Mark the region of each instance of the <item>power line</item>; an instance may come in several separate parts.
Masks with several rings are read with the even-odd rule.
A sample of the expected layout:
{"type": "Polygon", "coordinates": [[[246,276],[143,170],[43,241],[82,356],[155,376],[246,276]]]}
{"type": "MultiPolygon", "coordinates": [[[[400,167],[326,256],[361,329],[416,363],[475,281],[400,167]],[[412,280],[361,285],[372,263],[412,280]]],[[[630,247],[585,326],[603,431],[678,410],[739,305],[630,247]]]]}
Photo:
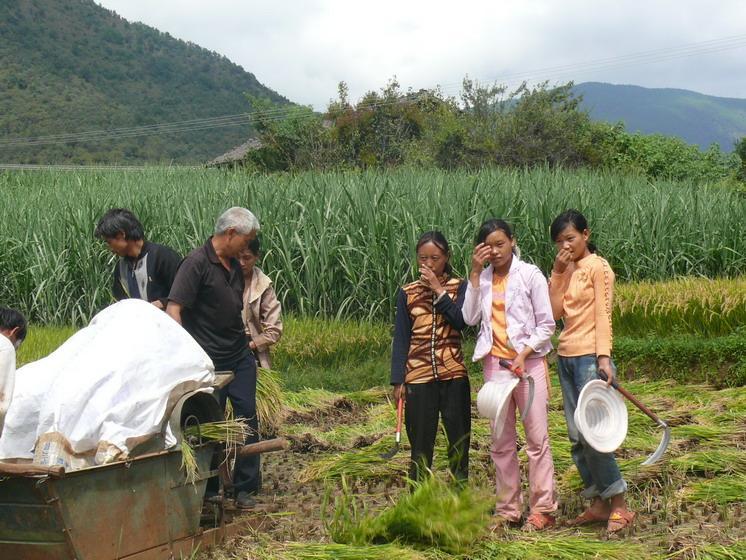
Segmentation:
{"type": "MultiPolygon", "coordinates": [[[[207,119],[198,119],[191,122],[169,123],[161,125],[150,125],[146,127],[133,127],[126,129],[116,129],[56,135],[47,137],[21,138],[5,141],[0,141],[0,148],[9,147],[43,145],[112,140],[168,133],[189,132],[224,127],[247,125],[257,121],[271,122],[285,119],[297,106],[293,106],[289,108],[270,112],[260,111],[207,119]]],[[[413,102],[413,99],[403,100],[398,99],[390,101],[381,101],[377,103],[369,103],[364,106],[371,108],[395,104],[413,102]]],[[[316,117],[314,113],[309,112],[308,118],[316,117]]]]}

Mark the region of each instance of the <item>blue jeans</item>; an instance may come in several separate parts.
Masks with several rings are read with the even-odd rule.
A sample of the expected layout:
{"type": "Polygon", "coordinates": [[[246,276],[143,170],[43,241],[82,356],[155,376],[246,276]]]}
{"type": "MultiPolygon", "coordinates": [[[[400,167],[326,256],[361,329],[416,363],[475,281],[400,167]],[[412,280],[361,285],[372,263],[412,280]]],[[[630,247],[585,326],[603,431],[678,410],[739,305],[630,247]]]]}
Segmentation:
{"type": "Polygon", "coordinates": [[[613,453],[600,453],[588,444],[581,435],[574,421],[574,415],[580,392],[586,383],[595,379],[600,379],[597,373],[597,356],[593,354],[574,357],[558,357],[558,372],[563,397],[564,411],[571,448],[571,455],[584,484],[583,497],[588,498],[600,497],[604,500],[627,491],[627,484],[623,479],[613,453]]]}

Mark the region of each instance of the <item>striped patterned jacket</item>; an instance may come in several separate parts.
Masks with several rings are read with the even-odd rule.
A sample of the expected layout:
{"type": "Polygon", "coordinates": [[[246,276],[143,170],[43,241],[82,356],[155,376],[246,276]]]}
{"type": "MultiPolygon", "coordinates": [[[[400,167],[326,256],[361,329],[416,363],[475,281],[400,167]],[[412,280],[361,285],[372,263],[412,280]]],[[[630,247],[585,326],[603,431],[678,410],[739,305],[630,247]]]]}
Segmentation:
{"type": "Polygon", "coordinates": [[[446,292],[438,299],[431,289],[418,281],[409,284],[400,289],[397,295],[397,306],[392,353],[391,384],[412,383],[425,383],[437,380],[448,380],[467,375],[462,348],[461,331],[465,325],[461,311],[466,291],[466,283],[463,279],[445,277],[441,281],[446,292]]]}

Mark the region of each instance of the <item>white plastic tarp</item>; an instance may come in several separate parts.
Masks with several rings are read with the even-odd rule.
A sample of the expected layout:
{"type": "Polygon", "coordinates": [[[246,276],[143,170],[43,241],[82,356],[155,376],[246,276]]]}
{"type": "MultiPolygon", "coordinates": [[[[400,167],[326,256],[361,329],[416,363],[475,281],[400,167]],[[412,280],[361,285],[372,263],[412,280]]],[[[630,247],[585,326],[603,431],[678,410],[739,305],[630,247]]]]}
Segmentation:
{"type": "MultiPolygon", "coordinates": [[[[162,311],[142,300],[128,299],[112,305],[96,315],[87,327],[79,331],[52,354],[17,370],[15,388],[0,442],[0,459],[32,459],[37,441],[44,435],[60,434],[74,454],[95,454],[100,445],[115,446],[125,457],[133,445],[163,431],[167,407],[187,391],[210,387],[214,381],[214,367],[209,357],[188,333],[162,311]]],[[[167,427],[166,442],[169,447],[177,442],[167,427]]]]}

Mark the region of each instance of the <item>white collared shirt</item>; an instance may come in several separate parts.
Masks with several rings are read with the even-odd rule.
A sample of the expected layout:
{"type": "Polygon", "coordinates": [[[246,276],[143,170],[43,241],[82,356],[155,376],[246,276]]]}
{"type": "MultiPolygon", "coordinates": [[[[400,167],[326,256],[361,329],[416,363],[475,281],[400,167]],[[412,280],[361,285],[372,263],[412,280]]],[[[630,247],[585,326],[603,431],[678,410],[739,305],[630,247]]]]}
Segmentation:
{"type": "Polygon", "coordinates": [[[6,414],[10,405],[13,394],[15,377],[16,361],[16,354],[15,349],[11,341],[5,336],[0,333],[0,434],[1,436],[6,414]]]}

